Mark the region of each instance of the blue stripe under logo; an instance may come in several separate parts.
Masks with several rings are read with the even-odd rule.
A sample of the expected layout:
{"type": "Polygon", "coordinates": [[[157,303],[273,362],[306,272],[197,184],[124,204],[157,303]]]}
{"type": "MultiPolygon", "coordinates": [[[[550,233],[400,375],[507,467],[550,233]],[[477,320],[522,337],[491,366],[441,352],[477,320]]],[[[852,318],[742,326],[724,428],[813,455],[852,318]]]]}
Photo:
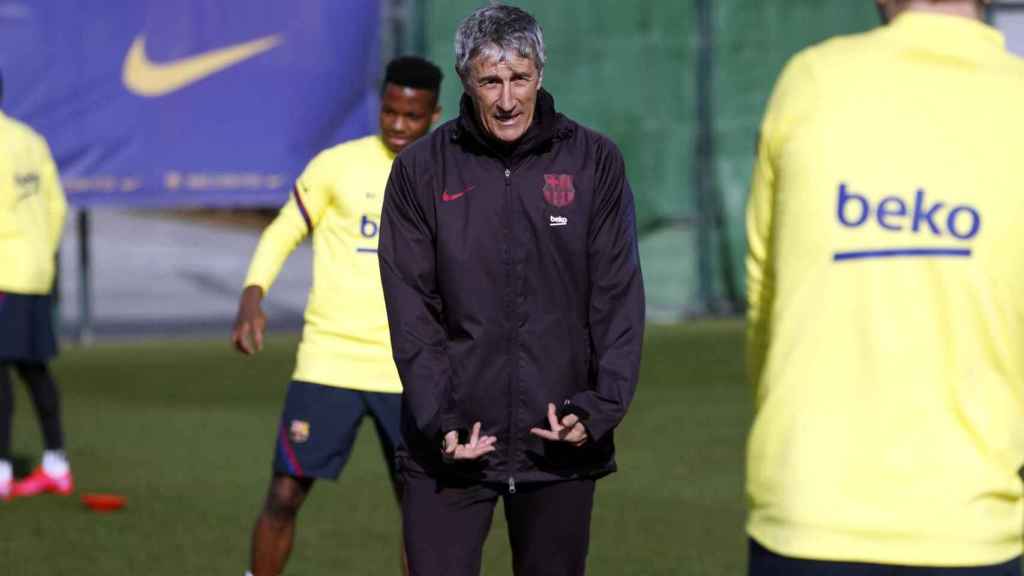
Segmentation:
{"type": "Polygon", "coordinates": [[[860,250],[837,252],[833,255],[833,261],[837,262],[855,260],[894,258],[909,258],[916,257],[921,258],[954,257],[969,258],[972,254],[972,250],[968,248],[896,248],[892,249],[860,250]]]}

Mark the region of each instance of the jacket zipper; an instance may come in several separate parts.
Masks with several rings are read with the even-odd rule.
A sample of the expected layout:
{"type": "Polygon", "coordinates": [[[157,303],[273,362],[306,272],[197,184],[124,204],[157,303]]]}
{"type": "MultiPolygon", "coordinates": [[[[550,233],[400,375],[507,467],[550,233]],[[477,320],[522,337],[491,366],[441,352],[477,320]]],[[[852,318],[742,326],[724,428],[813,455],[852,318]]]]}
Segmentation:
{"type": "MultiPolygon", "coordinates": [[[[517,373],[516,366],[518,362],[516,346],[512,345],[510,352],[510,357],[512,361],[511,372],[509,379],[509,398],[508,427],[509,432],[508,453],[508,465],[509,471],[508,486],[509,494],[514,494],[516,490],[514,477],[512,473],[515,467],[514,460],[515,422],[516,396],[515,392],[517,373]]],[[[511,183],[510,179],[511,170],[507,165],[504,172],[505,178],[505,185],[506,199],[509,208],[506,212],[508,220],[506,240],[508,249],[508,258],[506,264],[509,270],[508,275],[510,282],[510,293],[514,291],[515,280],[514,275],[514,265],[512,253],[513,218],[512,211],[511,183]]],[[[509,306],[510,318],[513,322],[513,331],[515,327],[515,304],[513,299],[509,306]]]]}

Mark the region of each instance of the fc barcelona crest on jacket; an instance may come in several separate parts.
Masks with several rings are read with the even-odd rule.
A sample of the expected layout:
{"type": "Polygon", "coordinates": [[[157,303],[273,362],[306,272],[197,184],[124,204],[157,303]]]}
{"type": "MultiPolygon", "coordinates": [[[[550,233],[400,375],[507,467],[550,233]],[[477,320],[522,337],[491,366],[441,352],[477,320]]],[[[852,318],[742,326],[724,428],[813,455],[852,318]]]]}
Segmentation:
{"type": "Polygon", "coordinates": [[[545,184],[543,191],[546,202],[551,205],[560,208],[570,205],[574,201],[575,195],[575,191],[573,185],[573,176],[568,174],[544,174],[545,184]]]}

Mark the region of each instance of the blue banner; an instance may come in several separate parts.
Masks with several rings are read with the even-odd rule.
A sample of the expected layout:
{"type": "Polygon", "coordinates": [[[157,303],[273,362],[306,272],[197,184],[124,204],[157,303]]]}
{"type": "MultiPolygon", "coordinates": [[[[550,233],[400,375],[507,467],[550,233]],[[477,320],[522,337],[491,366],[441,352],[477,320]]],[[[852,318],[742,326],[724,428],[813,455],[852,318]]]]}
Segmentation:
{"type": "Polygon", "coordinates": [[[9,115],[27,122],[46,137],[59,164],[70,203],[79,206],[110,204],[141,206],[277,206],[284,201],[296,175],[317,152],[333,144],[375,132],[379,81],[378,2],[369,0],[0,0],[0,64],[5,82],[3,109],[9,115]]]}

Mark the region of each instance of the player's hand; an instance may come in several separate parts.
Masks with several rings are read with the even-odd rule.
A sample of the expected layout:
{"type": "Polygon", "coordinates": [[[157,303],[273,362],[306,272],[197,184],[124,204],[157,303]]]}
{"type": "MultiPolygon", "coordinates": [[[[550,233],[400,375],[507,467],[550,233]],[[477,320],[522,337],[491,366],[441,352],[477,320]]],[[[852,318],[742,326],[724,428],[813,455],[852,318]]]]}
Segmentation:
{"type": "Polygon", "coordinates": [[[496,436],[480,436],[481,423],[477,422],[473,425],[468,444],[458,444],[458,431],[449,431],[445,436],[445,444],[442,455],[445,460],[450,462],[459,461],[476,460],[495,450],[496,436]]]}
{"type": "Polygon", "coordinates": [[[565,442],[577,447],[586,443],[589,438],[586,428],[576,414],[568,414],[559,421],[557,417],[556,408],[553,403],[549,403],[547,417],[551,429],[531,428],[530,433],[550,441],[565,442]]]}
{"type": "Polygon", "coordinates": [[[247,355],[252,355],[261,350],[263,346],[263,335],[266,323],[266,317],[261,307],[263,293],[262,288],[255,286],[248,286],[244,290],[240,299],[238,311],[232,333],[231,339],[236,350],[247,355]]]}

